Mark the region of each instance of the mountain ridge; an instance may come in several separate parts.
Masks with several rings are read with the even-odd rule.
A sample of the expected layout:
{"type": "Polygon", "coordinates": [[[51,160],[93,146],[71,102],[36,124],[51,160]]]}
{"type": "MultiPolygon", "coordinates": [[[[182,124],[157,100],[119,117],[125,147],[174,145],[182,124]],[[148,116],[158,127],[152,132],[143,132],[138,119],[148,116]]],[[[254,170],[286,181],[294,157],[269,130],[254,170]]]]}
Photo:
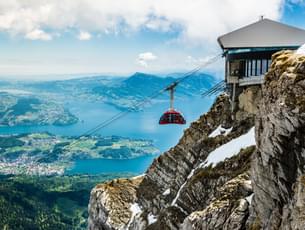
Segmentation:
{"type": "MultiPolygon", "coordinates": [[[[135,104],[143,100],[160,91],[178,79],[184,76],[184,73],[179,74],[175,73],[175,77],[169,75],[157,75],[137,72],[128,77],[118,77],[96,76],[65,80],[30,82],[20,82],[9,85],[10,87],[14,87],[19,90],[25,89],[31,91],[35,94],[49,97],[54,100],[58,99],[62,100],[62,97],[73,99],[77,98],[81,100],[95,101],[100,101],[111,105],[121,110],[129,109],[135,104]]],[[[214,77],[208,74],[197,72],[189,76],[176,87],[176,98],[184,98],[192,96],[200,96],[203,90],[211,88],[217,81],[214,77]]],[[[168,95],[164,93],[157,99],[168,99],[168,95]]],[[[5,89],[5,85],[1,88],[5,89]]]]}

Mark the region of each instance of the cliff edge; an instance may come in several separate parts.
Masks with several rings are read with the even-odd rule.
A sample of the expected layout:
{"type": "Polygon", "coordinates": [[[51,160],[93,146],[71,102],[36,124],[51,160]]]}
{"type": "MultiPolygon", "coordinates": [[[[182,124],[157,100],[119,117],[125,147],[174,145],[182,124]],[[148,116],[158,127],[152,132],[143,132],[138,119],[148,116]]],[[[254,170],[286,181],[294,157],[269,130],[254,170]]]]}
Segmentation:
{"type": "Polygon", "coordinates": [[[254,193],[254,198],[253,207],[256,217],[254,221],[260,229],[305,229],[305,156],[305,56],[297,55],[289,51],[280,53],[276,53],[273,57],[273,62],[270,70],[265,77],[265,83],[262,90],[263,94],[258,115],[255,122],[256,130],[257,149],[252,162],[252,177],[254,193]]]}

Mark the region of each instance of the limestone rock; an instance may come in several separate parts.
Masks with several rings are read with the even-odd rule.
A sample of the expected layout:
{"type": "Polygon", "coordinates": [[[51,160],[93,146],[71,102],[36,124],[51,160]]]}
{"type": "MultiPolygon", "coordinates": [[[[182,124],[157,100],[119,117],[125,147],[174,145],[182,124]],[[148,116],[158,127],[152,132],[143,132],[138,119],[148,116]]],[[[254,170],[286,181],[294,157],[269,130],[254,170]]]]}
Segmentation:
{"type": "Polygon", "coordinates": [[[305,174],[305,75],[304,71],[305,61],[305,56],[297,56],[290,51],[278,53],[273,56],[273,62],[270,70],[266,76],[266,81],[263,87],[263,96],[260,105],[259,113],[256,120],[256,138],[258,151],[256,153],[252,165],[252,178],[255,197],[254,198],[253,207],[259,220],[257,224],[263,229],[304,229],[305,224],[304,215],[304,185],[301,181],[305,174]]]}
{"type": "Polygon", "coordinates": [[[236,113],[236,119],[238,120],[242,120],[249,116],[249,115],[253,115],[253,118],[258,112],[259,108],[259,104],[262,98],[261,86],[252,86],[245,88],[242,92],[238,97],[238,109],[236,113]]]}
{"type": "Polygon", "coordinates": [[[88,229],[91,230],[99,230],[103,229],[107,230],[114,229],[123,229],[128,223],[132,215],[130,208],[131,204],[135,203],[136,197],[136,189],[141,181],[142,181],[143,177],[137,177],[132,179],[117,179],[104,184],[97,185],[91,192],[90,200],[88,210],[89,210],[88,229]]]}

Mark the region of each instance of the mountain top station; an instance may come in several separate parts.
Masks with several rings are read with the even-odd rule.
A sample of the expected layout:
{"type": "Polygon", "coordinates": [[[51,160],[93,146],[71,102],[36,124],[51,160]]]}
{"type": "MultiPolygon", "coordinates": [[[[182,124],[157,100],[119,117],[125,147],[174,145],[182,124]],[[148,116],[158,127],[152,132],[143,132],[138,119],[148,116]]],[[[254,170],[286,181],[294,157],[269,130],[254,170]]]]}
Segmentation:
{"type": "Polygon", "coordinates": [[[275,52],[288,49],[293,50],[298,49],[301,45],[305,43],[305,30],[291,26],[261,17],[259,21],[231,32],[223,35],[218,38],[218,42],[224,52],[225,62],[225,80],[228,91],[232,99],[232,107],[234,110],[234,105],[237,97],[246,87],[254,85],[261,85],[264,81],[264,76],[271,64],[271,57],[275,52]]]}

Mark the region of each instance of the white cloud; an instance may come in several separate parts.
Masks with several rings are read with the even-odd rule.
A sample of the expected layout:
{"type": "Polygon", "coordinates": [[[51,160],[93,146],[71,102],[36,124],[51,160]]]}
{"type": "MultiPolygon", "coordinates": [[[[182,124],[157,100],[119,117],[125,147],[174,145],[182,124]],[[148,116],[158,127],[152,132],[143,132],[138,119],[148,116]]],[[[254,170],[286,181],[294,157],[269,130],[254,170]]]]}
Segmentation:
{"type": "Polygon", "coordinates": [[[78,34],[78,39],[81,40],[90,40],[92,36],[91,35],[91,34],[85,31],[80,31],[79,36],[78,34]]]}
{"type": "Polygon", "coordinates": [[[32,40],[43,40],[45,41],[52,40],[52,36],[51,35],[47,33],[42,30],[38,29],[36,29],[30,32],[25,35],[25,38],[32,40]]]}
{"type": "MultiPolygon", "coordinates": [[[[51,0],[53,1],[43,0],[38,1],[32,0],[15,0],[13,1],[0,1],[0,31],[4,31],[14,35],[18,34],[27,35],[33,31],[51,29],[57,32],[61,32],[67,29],[74,29],[87,31],[87,33],[120,33],[125,34],[145,28],[152,30],[165,31],[170,31],[174,30],[178,32],[179,40],[189,42],[199,42],[204,45],[207,42],[215,42],[215,38],[221,34],[251,22],[257,20],[260,14],[272,19],[280,19],[282,8],[285,2],[284,0],[244,0],[242,1],[232,0],[133,0],[51,0]]],[[[40,32],[42,39],[46,40],[47,36],[40,32]]],[[[289,0],[298,2],[301,0],[289,0]]],[[[33,36],[25,36],[30,39],[33,36]]]]}
{"type": "Polygon", "coordinates": [[[157,55],[156,57],[153,53],[149,52],[144,52],[146,53],[141,53],[139,54],[137,59],[136,62],[140,65],[146,67],[148,67],[148,63],[157,59],[157,55]]]}
{"type": "Polygon", "coordinates": [[[195,67],[201,65],[202,65],[208,61],[212,58],[212,56],[208,56],[204,58],[195,58],[191,56],[187,56],[186,61],[186,63],[190,65],[195,67]]]}

